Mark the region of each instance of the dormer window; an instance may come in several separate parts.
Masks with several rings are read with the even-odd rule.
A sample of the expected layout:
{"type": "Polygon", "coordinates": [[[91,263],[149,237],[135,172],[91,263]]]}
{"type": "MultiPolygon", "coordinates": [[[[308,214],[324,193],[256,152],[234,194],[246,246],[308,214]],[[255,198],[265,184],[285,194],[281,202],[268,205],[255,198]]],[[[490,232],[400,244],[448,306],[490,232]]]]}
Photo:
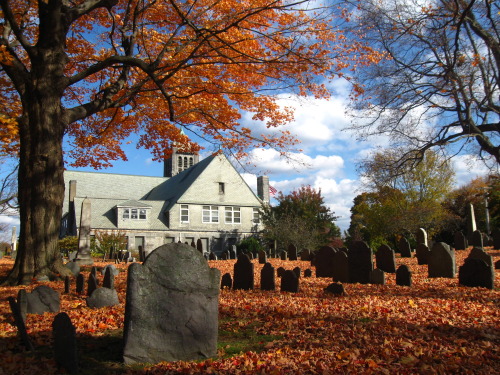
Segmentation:
{"type": "Polygon", "coordinates": [[[150,215],[151,207],[141,202],[135,201],[129,201],[117,206],[117,216],[123,221],[144,221],[148,220],[148,216],[150,215]]]}

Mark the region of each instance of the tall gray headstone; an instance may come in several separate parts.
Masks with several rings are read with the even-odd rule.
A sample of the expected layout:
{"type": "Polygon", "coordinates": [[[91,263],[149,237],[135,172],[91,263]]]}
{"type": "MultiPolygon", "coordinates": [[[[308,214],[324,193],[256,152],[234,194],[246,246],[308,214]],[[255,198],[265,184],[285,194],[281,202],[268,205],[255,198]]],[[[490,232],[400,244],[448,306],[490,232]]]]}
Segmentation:
{"type": "Polygon", "coordinates": [[[393,250],[386,244],[382,244],[378,249],[375,255],[376,261],[376,266],[383,271],[389,273],[396,273],[396,267],[395,254],[393,250]]]}
{"type": "Polygon", "coordinates": [[[428,239],[426,230],[422,228],[419,228],[417,231],[416,235],[417,245],[422,243],[428,246],[428,239]]]}
{"type": "Polygon", "coordinates": [[[439,242],[434,244],[429,255],[428,262],[428,277],[432,278],[437,277],[454,278],[456,273],[456,265],[455,254],[454,250],[449,247],[450,246],[443,242],[439,242]]]}
{"type": "Polygon", "coordinates": [[[82,203],[79,234],[78,251],[76,257],[74,261],[81,265],[93,265],[93,260],[91,256],[90,247],[91,241],[90,237],[91,221],[91,201],[89,198],[85,198],[82,203]]]}
{"type": "Polygon", "coordinates": [[[316,253],[314,257],[314,264],[316,268],[316,277],[333,277],[333,267],[334,261],[333,259],[336,252],[332,247],[326,246],[322,246],[316,253]]]}
{"type": "Polygon", "coordinates": [[[459,231],[454,233],[454,246],[455,250],[465,250],[468,246],[466,238],[463,234],[463,233],[459,231]]]}
{"type": "Polygon", "coordinates": [[[166,244],[152,251],[143,264],[135,263],[129,266],[128,271],[124,329],[124,360],[126,364],[141,362],[153,363],[168,361],[204,359],[217,355],[218,311],[218,303],[220,276],[220,271],[209,267],[207,262],[201,253],[192,247],[181,244],[166,244]]]}
{"type": "Polygon", "coordinates": [[[349,265],[348,256],[345,252],[341,251],[337,251],[333,256],[332,273],[332,277],[334,281],[338,282],[345,283],[349,282],[349,265]]]}

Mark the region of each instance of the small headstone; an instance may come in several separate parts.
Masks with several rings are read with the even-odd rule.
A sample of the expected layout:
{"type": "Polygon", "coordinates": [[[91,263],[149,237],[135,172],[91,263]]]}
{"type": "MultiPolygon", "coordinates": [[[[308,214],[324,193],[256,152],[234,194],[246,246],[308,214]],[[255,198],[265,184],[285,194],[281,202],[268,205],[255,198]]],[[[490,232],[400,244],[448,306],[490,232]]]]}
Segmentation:
{"type": "Polygon", "coordinates": [[[283,277],[285,270],[283,267],[279,267],[277,270],[277,276],[281,278],[282,277],[283,277]]]}
{"type": "Polygon", "coordinates": [[[117,276],[120,272],[120,270],[116,268],[114,264],[109,264],[102,268],[101,273],[104,276],[106,273],[108,268],[110,269],[113,276],[117,276]]]}
{"type": "Polygon", "coordinates": [[[78,275],[78,274],[80,271],[80,265],[76,262],[71,261],[65,264],[66,268],[67,268],[71,271],[74,276],[78,275]]]}
{"type": "Polygon", "coordinates": [[[138,248],[139,256],[139,260],[141,263],[145,261],[146,256],[145,252],[143,248],[143,246],[139,245],[138,248]]]}
{"type": "Polygon", "coordinates": [[[196,248],[196,242],[195,244],[194,239],[192,239],[190,245],[191,247],[196,248]]]}
{"type": "Polygon", "coordinates": [[[229,250],[230,256],[230,258],[233,259],[237,259],[237,249],[236,245],[231,245],[230,252],[229,250]]]}
{"type": "Polygon", "coordinates": [[[423,244],[427,246],[428,246],[427,233],[424,228],[420,228],[417,230],[416,237],[417,245],[419,244],[423,244]]]}
{"type": "Polygon", "coordinates": [[[261,271],[261,290],[272,291],[276,290],[275,277],[275,270],[273,266],[269,263],[265,263],[261,271]]]}
{"type": "Polygon", "coordinates": [[[27,293],[25,289],[21,289],[18,291],[17,300],[17,305],[19,309],[19,311],[24,322],[26,321],[27,309],[27,293]]]}
{"type": "Polygon", "coordinates": [[[11,296],[12,297],[8,297],[9,304],[13,315],[16,326],[18,330],[18,333],[22,340],[23,344],[28,351],[33,351],[34,347],[27,332],[25,324],[25,320],[23,318],[18,304],[15,300],[15,298],[11,296]]]}
{"type": "Polygon", "coordinates": [[[87,306],[91,308],[99,308],[109,306],[114,306],[119,304],[119,301],[117,292],[115,289],[111,289],[104,287],[98,288],[94,290],[90,296],[86,300],[87,306]]]}
{"type": "Polygon", "coordinates": [[[408,241],[405,237],[401,237],[398,243],[398,249],[401,255],[401,257],[405,258],[409,258],[412,257],[411,251],[411,247],[408,241]]]}
{"type": "Polygon", "coordinates": [[[303,249],[300,254],[300,259],[303,261],[310,261],[311,255],[311,251],[308,249],[303,249]]]}
{"type": "Polygon", "coordinates": [[[98,275],[97,277],[98,271],[96,266],[93,266],[91,269],[90,274],[94,275],[97,280],[98,275]]]}
{"type": "Polygon", "coordinates": [[[127,289],[124,326],[124,344],[123,355],[125,364],[140,363],[155,363],[165,361],[169,362],[181,360],[188,361],[213,357],[217,355],[218,309],[220,271],[209,266],[202,254],[192,247],[179,244],[166,244],[152,251],[143,264],[134,263],[128,268],[127,289]]]}
{"type": "Polygon", "coordinates": [[[43,314],[46,312],[59,312],[60,308],[60,301],[59,294],[54,290],[48,286],[44,285],[40,285],[34,289],[31,293],[26,293],[27,307],[27,313],[32,314],[43,314]]]}
{"type": "Polygon", "coordinates": [[[427,245],[423,244],[418,244],[416,249],[416,253],[417,261],[419,265],[427,265],[429,260],[430,252],[430,251],[427,245]]]}
{"type": "Polygon", "coordinates": [[[310,269],[306,269],[304,272],[304,277],[312,277],[312,270],[310,269]]]}
{"type": "Polygon", "coordinates": [[[76,293],[79,294],[83,294],[84,292],[84,285],[85,281],[84,276],[83,274],[79,273],[76,278],[76,293]]]}
{"type": "Polygon", "coordinates": [[[201,253],[203,254],[203,244],[201,239],[197,239],[196,246],[197,250],[201,253]]]}
{"type": "Polygon", "coordinates": [[[106,288],[110,289],[114,289],[115,279],[115,277],[112,269],[108,267],[106,270],[104,277],[103,283],[103,287],[106,288]]]}
{"type": "Polygon", "coordinates": [[[396,273],[396,267],[395,254],[393,250],[386,244],[382,244],[378,249],[375,255],[376,261],[376,266],[383,271],[389,273],[396,273]]]}
{"type": "Polygon", "coordinates": [[[217,260],[217,256],[214,252],[210,252],[209,255],[209,260],[217,260]]]}
{"type": "Polygon", "coordinates": [[[280,259],[283,260],[288,260],[288,255],[286,251],[282,251],[280,254],[280,259]]]}
{"type": "Polygon", "coordinates": [[[370,276],[370,283],[372,284],[385,285],[385,275],[384,271],[378,268],[371,271],[370,276]]]}
{"type": "Polygon", "coordinates": [[[295,267],[293,270],[293,271],[296,275],[299,280],[301,276],[301,268],[299,267],[295,267]]]}
{"type": "Polygon", "coordinates": [[[400,266],[399,266],[396,272],[396,283],[397,285],[406,286],[411,286],[412,284],[412,275],[407,265],[402,265],[400,266]]]}
{"type": "Polygon", "coordinates": [[[324,290],[325,292],[333,294],[338,296],[342,296],[346,295],[346,293],[343,284],[335,282],[327,286],[324,290]]]}
{"type": "Polygon", "coordinates": [[[71,280],[69,276],[66,276],[64,279],[64,288],[65,286],[64,293],[69,295],[70,291],[71,280]]]}
{"type": "Polygon", "coordinates": [[[467,249],[468,246],[466,237],[464,235],[462,232],[459,231],[454,233],[454,246],[455,250],[463,250],[467,249]]]}
{"type": "Polygon", "coordinates": [[[349,282],[349,263],[348,256],[344,251],[339,251],[334,254],[333,259],[332,272],[332,276],[333,280],[338,282],[345,283],[349,282]]]}
{"type": "Polygon", "coordinates": [[[63,312],[56,315],[52,324],[53,341],[54,349],[54,358],[59,367],[64,368],[69,374],[76,374],[78,371],[78,356],[77,351],[76,330],[69,317],[65,312],[63,312]]]}
{"type": "Polygon", "coordinates": [[[90,296],[94,290],[96,290],[98,287],[98,282],[96,276],[92,273],[90,273],[87,282],[87,296],[90,296]]]}
{"type": "Polygon", "coordinates": [[[238,290],[240,289],[245,290],[252,290],[254,287],[254,265],[246,254],[240,254],[237,261],[234,265],[234,274],[233,289],[238,290]]]}
{"type": "Polygon", "coordinates": [[[316,277],[333,277],[334,256],[336,252],[332,247],[326,246],[322,246],[316,253],[314,257],[314,264],[316,268],[316,277]]]}
{"type": "Polygon", "coordinates": [[[258,255],[259,264],[266,264],[267,262],[267,255],[265,251],[263,250],[259,250],[258,255]]]}
{"type": "Polygon", "coordinates": [[[348,262],[349,264],[349,282],[354,283],[360,283],[365,284],[369,283],[370,279],[370,273],[373,269],[373,254],[371,249],[365,242],[361,241],[354,241],[352,245],[349,250],[348,262]]]}
{"type": "Polygon", "coordinates": [[[483,248],[483,235],[480,230],[476,230],[472,233],[471,246],[482,248],[483,248]]]}
{"type": "Polygon", "coordinates": [[[232,278],[230,273],[226,273],[222,276],[221,281],[221,289],[227,288],[230,289],[232,288],[232,278]]]}
{"type": "Polygon", "coordinates": [[[495,274],[492,266],[488,265],[487,263],[480,259],[476,258],[466,258],[464,263],[459,269],[459,284],[464,286],[473,287],[483,287],[489,289],[494,289],[495,274]]]}
{"type": "Polygon", "coordinates": [[[295,261],[298,259],[297,250],[296,246],[292,244],[291,243],[288,247],[288,252],[287,250],[289,260],[294,261],[295,261]]]}
{"type": "Polygon", "coordinates": [[[468,256],[468,258],[479,259],[485,262],[488,266],[493,267],[493,260],[492,256],[485,252],[482,248],[474,247],[470,252],[468,256]]]}
{"type": "Polygon", "coordinates": [[[226,260],[230,259],[229,254],[227,251],[224,251],[221,255],[221,260],[226,260]]]}
{"type": "Polygon", "coordinates": [[[495,229],[492,233],[493,247],[494,249],[499,250],[500,250],[500,229],[495,229]]]}
{"type": "Polygon", "coordinates": [[[298,293],[299,289],[299,280],[296,275],[292,270],[286,270],[283,275],[281,279],[281,291],[283,292],[287,292],[298,293]]]}
{"type": "Polygon", "coordinates": [[[428,262],[428,277],[432,278],[439,277],[454,278],[456,271],[456,266],[455,253],[445,242],[439,242],[434,244],[429,255],[428,262]]]}

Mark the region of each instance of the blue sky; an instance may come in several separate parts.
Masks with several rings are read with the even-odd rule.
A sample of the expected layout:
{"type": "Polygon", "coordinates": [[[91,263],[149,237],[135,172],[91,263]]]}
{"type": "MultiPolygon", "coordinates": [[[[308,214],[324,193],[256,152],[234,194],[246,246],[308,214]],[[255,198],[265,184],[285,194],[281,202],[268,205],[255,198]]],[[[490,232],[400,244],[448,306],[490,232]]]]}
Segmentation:
{"type": "MultiPolygon", "coordinates": [[[[350,211],[354,197],[363,191],[356,170],[356,162],[378,146],[388,146],[388,139],[381,137],[373,138],[368,142],[358,142],[355,134],[344,130],[351,122],[345,113],[348,94],[348,85],[339,79],[333,83],[331,87],[333,94],[329,100],[320,100],[304,98],[298,98],[283,93],[280,97],[280,104],[295,107],[295,120],[286,127],[302,141],[298,147],[303,151],[290,154],[288,159],[281,157],[277,151],[256,149],[250,151],[251,160],[244,170],[237,167],[250,186],[256,190],[256,175],[268,175],[272,186],[285,194],[306,184],[321,190],[325,202],[339,218],[336,222],[343,232],[349,227],[350,211]]],[[[139,149],[132,143],[123,146],[129,161],[116,161],[113,167],[100,172],[153,176],[163,176],[163,163],[153,162],[149,150],[139,149]]],[[[456,173],[456,187],[467,183],[473,178],[487,174],[487,170],[481,163],[473,160],[467,154],[453,158],[453,162],[456,173]]],[[[266,132],[265,125],[251,121],[251,114],[242,116],[242,121],[245,125],[266,132]]],[[[19,220],[14,217],[0,216],[0,222],[19,227],[19,220]]],[[[0,239],[10,241],[10,232],[0,234],[0,239]]],[[[92,171],[92,168],[77,168],[81,170],[92,171]]]]}

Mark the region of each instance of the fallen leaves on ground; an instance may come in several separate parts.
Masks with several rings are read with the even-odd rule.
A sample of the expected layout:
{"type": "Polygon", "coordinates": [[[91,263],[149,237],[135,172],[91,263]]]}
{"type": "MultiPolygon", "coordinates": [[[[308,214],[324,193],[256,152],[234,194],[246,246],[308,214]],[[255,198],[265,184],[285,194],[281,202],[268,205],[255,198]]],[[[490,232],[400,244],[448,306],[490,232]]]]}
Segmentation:
{"type": "MultiPolygon", "coordinates": [[[[458,373],[491,374],[500,372],[500,290],[500,279],[498,270],[496,276],[496,290],[458,286],[458,279],[427,278],[427,266],[418,266],[415,258],[397,258],[397,263],[409,265],[413,278],[413,287],[396,286],[394,274],[386,274],[386,285],[344,284],[347,296],[337,297],[322,291],[332,280],[328,278],[300,278],[300,293],[273,292],[256,290],[245,291],[221,290],[219,312],[222,330],[236,332],[249,324],[260,335],[273,337],[273,341],[262,343],[262,351],[241,353],[228,358],[221,357],[199,362],[178,361],[140,368],[121,365],[122,372],[133,374],[205,373],[264,374],[301,373],[319,374],[336,373],[427,374],[458,373]]],[[[123,328],[127,265],[118,265],[121,271],[115,282],[121,301],[119,306],[96,309],[86,307],[85,296],[75,295],[73,283],[71,293],[65,295],[63,281],[46,283],[59,292],[61,297],[61,311],[67,312],[76,328],[79,336],[104,337],[123,328]]],[[[43,374],[58,373],[50,352],[34,354],[24,352],[18,340],[7,300],[8,296],[16,296],[20,287],[0,287],[0,374],[43,374]]],[[[55,313],[46,313],[42,315],[27,315],[26,327],[36,347],[51,346],[51,326],[55,313]]],[[[270,259],[275,269],[312,268],[308,262],[270,259]]],[[[233,273],[234,260],[209,262],[210,266],[220,269],[221,273],[233,273]]],[[[12,266],[11,259],[1,259],[0,264],[0,275],[5,275],[12,266]]],[[[260,285],[260,264],[254,259],[256,288],[260,285]]],[[[468,251],[457,251],[457,264],[462,265],[468,251]]],[[[500,259],[500,251],[489,250],[495,261],[500,259]]],[[[29,292],[39,284],[24,287],[29,292]]],[[[97,262],[98,268],[106,264],[97,262]]]]}

